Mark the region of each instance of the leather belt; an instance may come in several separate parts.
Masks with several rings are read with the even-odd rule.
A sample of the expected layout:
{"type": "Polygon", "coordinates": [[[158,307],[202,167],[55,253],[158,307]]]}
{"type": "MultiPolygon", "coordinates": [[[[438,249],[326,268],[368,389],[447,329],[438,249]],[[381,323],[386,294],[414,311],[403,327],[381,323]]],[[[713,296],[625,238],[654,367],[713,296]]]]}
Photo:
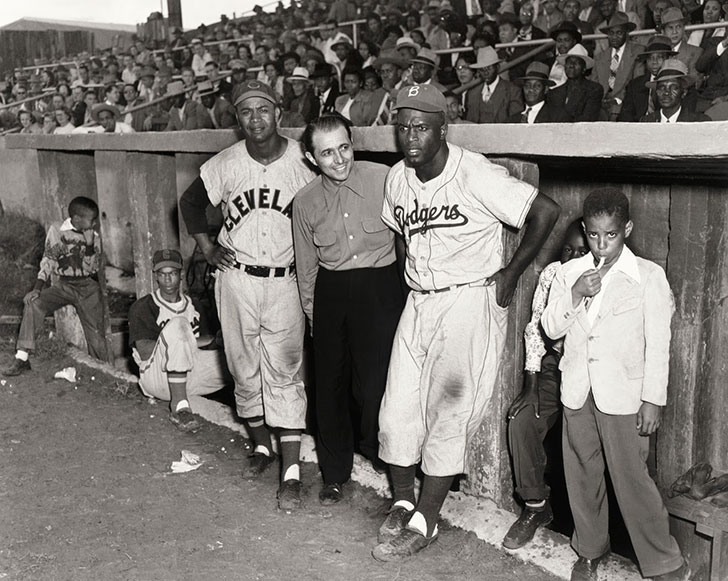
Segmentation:
{"type": "Polygon", "coordinates": [[[293,275],[295,272],[295,265],[291,265],[287,267],[271,267],[252,265],[243,265],[239,263],[235,263],[235,268],[239,269],[243,269],[245,273],[253,276],[265,278],[276,277],[283,277],[287,275],[293,275]]]}
{"type": "Polygon", "coordinates": [[[438,289],[428,290],[422,290],[414,291],[424,294],[437,294],[453,290],[458,288],[467,286],[472,287],[486,286],[486,282],[487,278],[482,280],[469,283],[461,283],[438,289]]]}

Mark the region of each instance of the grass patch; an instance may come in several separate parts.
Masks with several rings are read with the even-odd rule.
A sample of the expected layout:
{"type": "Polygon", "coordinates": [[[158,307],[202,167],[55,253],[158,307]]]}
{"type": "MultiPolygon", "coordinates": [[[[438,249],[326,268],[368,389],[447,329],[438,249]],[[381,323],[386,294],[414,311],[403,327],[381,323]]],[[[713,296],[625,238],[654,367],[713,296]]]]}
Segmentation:
{"type": "Polygon", "coordinates": [[[44,247],[45,231],[41,224],[17,213],[9,212],[0,217],[0,270],[4,278],[3,291],[0,295],[0,315],[18,315],[22,313],[23,304],[22,300],[25,294],[30,291],[36,278],[44,247]]]}

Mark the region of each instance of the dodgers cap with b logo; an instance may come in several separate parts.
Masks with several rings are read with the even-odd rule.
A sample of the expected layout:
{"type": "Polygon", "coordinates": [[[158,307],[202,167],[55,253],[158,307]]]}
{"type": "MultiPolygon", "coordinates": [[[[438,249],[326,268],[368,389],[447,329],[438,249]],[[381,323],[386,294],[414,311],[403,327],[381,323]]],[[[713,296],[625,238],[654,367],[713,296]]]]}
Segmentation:
{"type": "Polygon", "coordinates": [[[442,92],[437,88],[431,85],[421,84],[402,88],[397,95],[396,103],[394,109],[396,111],[406,108],[427,112],[435,113],[440,112],[447,113],[447,101],[442,92]]]}

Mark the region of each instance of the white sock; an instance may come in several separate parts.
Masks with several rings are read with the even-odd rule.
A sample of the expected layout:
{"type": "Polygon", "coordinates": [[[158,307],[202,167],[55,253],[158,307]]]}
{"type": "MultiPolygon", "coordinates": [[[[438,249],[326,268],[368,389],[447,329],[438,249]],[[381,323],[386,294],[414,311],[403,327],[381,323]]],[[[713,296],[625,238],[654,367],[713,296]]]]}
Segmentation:
{"type": "Polygon", "coordinates": [[[300,480],[300,469],[298,464],[293,464],[288,467],[283,476],[282,481],[286,481],[291,479],[296,480],[300,480]]]}
{"type": "Polygon", "coordinates": [[[178,412],[183,409],[190,409],[190,405],[187,399],[181,399],[177,404],[174,412],[178,412]]]}
{"type": "Polygon", "coordinates": [[[545,500],[537,501],[526,501],[525,503],[527,507],[532,508],[541,508],[545,506],[546,500],[544,499],[545,500]]]}
{"type": "Polygon", "coordinates": [[[266,446],[262,445],[257,445],[254,449],[254,453],[260,453],[269,456],[271,455],[271,451],[266,446]]]}
{"type": "MultiPolygon", "coordinates": [[[[413,529],[421,534],[425,537],[427,537],[427,523],[423,514],[416,510],[412,516],[407,524],[407,528],[413,529]]],[[[436,524],[433,531],[433,536],[437,534],[438,528],[436,524]]]]}
{"type": "Polygon", "coordinates": [[[393,504],[393,508],[399,506],[404,508],[408,511],[410,511],[410,512],[414,510],[414,505],[410,502],[406,500],[398,500],[393,504]]]}
{"type": "Polygon", "coordinates": [[[24,350],[18,349],[16,353],[15,358],[20,360],[23,361],[28,361],[29,356],[28,352],[24,350]]]}

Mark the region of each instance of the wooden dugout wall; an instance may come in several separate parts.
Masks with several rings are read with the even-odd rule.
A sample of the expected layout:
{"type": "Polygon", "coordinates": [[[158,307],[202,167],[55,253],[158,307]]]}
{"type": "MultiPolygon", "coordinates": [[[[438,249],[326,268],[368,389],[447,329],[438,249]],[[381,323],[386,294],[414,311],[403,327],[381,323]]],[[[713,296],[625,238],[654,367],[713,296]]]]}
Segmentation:
{"type": "MultiPolygon", "coordinates": [[[[621,186],[630,199],[635,227],[629,244],[637,253],[665,267],[676,301],[672,339],[669,395],[662,426],[656,439],[656,480],[663,490],[696,461],[710,461],[718,472],[728,471],[728,390],[725,386],[728,350],[728,127],[723,123],[670,125],[593,123],[589,124],[525,126],[456,126],[449,128],[449,140],[494,158],[556,200],[563,209],[558,224],[534,264],[523,276],[510,311],[507,350],[489,414],[473,446],[473,467],[466,485],[468,492],[493,499],[502,507],[513,509],[511,472],[506,442],[505,411],[522,384],[523,343],[521,334],[530,314],[530,299],[540,269],[555,258],[565,227],[580,214],[581,201],[590,190],[607,184],[621,186]]],[[[135,272],[138,294],[151,290],[150,258],[154,249],[178,245],[188,258],[194,247],[177,211],[178,197],[198,174],[200,163],[237,140],[233,131],[198,131],[131,135],[48,136],[16,135],[0,139],[0,165],[10,177],[0,184],[0,198],[6,209],[17,209],[48,223],[74,195],[87,195],[98,200],[102,212],[101,228],[110,262],[135,272]]],[[[396,145],[391,127],[355,129],[355,144],[362,157],[395,160],[396,145]]],[[[675,533],[697,572],[707,573],[711,544],[687,521],[673,520],[675,533]]],[[[508,232],[506,245],[512,250],[517,242],[517,233],[508,232]]],[[[719,559],[728,564],[728,548],[718,547],[719,559]]]]}

